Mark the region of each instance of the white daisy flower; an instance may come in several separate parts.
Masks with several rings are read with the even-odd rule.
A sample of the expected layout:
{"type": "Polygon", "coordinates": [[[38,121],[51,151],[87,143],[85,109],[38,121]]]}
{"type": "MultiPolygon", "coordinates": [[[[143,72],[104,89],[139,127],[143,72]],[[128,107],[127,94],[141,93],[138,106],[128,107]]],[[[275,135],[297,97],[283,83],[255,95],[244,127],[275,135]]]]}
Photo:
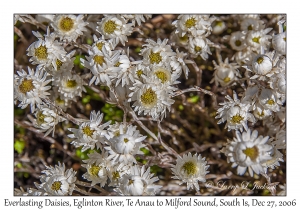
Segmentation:
{"type": "Polygon", "coordinates": [[[52,61],[52,65],[49,65],[47,69],[46,67],[46,70],[50,70],[50,73],[57,73],[59,70],[60,74],[65,71],[69,72],[73,69],[74,65],[75,56],[74,58],[74,56],[76,52],[76,50],[73,50],[62,59],[63,60],[57,59],[52,61]]]}
{"type": "Polygon", "coordinates": [[[83,81],[82,77],[77,74],[74,74],[68,73],[61,76],[63,77],[55,80],[54,81],[54,85],[58,86],[58,92],[66,98],[66,99],[71,100],[75,100],[75,97],[78,96],[82,96],[82,91],[86,92],[86,90],[83,85],[84,85],[84,81],[83,81]]]}
{"type": "Polygon", "coordinates": [[[283,31],[283,26],[282,24],[286,21],[283,19],[277,23],[279,27],[279,33],[273,36],[272,41],[273,48],[277,51],[276,52],[282,55],[286,55],[286,31],[283,31]]]}
{"type": "Polygon", "coordinates": [[[46,105],[42,105],[35,113],[36,119],[34,123],[34,126],[40,129],[41,129],[42,132],[46,132],[45,135],[46,137],[52,130],[53,132],[52,136],[54,136],[54,133],[55,127],[58,123],[63,121],[65,120],[63,117],[59,116],[56,110],[51,109],[47,106],[46,105]]]}
{"type": "Polygon", "coordinates": [[[98,38],[97,37],[96,35],[93,35],[93,38],[94,42],[92,46],[92,48],[96,48],[100,51],[102,51],[102,49],[104,46],[106,50],[109,51],[113,50],[114,48],[112,43],[105,40],[104,37],[105,36],[102,36],[98,38]]]}
{"type": "Polygon", "coordinates": [[[263,29],[264,29],[264,22],[262,20],[255,18],[248,17],[243,19],[240,25],[241,25],[241,30],[244,31],[251,31],[251,30],[255,31],[259,31],[263,29]]]}
{"type": "Polygon", "coordinates": [[[230,108],[227,112],[227,122],[225,126],[226,129],[228,126],[228,131],[232,130],[233,129],[238,130],[239,128],[242,132],[243,128],[247,131],[248,129],[247,121],[253,122],[254,123],[256,121],[253,115],[250,113],[249,112],[250,105],[249,104],[247,105],[240,104],[240,106],[234,106],[230,108]]]}
{"type": "Polygon", "coordinates": [[[102,187],[106,184],[108,176],[107,175],[107,167],[108,163],[107,162],[107,158],[108,154],[105,152],[101,154],[97,153],[98,152],[94,152],[88,155],[89,158],[82,161],[87,164],[82,164],[82,168],[83,167],[87,169],[87,172],[82,176],[83,178],[89,180],[87,181],[92,181],[91,186],[93,186],[99,183],[100,183],[101,188],[102,187]]]}
{"type": "Polygon", "coordinates": [[[259,99],[258,97],[260,103],[265,109],[269,109],[273,111],[274,112],[276,112],[280,110],[280,106],[278,105],[282,105],[281,101],[278,98],[276,92],[275,92],[271,89],[262,89],[261,94],[260,92],[259,99]]]}
{"type": "Polygon", "coordinates": [[[115,124],[109,125],[109,128],[107,128],[107,131],[110,137],[107,139],[109,139],[120,136],[120,129],[122,129],[123,133],[126,133],[127,132],[127,128],[128,128],[126,123],[120,122],[122,123],[117,122],[113,123],[115,124]]]}
{"type": "Polygon", "coordinates": [[[243,176],[247,169],[251,177],[253,177],[253,172],[259,175],[259,174],[264,173],[263,163],[271,159],[270,153],[274,147],[265,143],[269,140],[269,136],[264,137],[262,136],[258,136],[258,132],[255,130],[251,133],[250,128],[247,132],[243,132],[242,134],[238,131],[236,131],[236,138],[233,139],[233,141],[228,141],[228,144],[222,150],[227,157],[227,163],[233,163],[231,167],[237,167],[237,173],[243,176]]]}
{"type": "Polygon", "coordinates": [[[127,23],[127,22],[124,18],[119,15],[105,15],[103,19],[99,22],[97,23],[98,25],[96,30],[102,35],[103,35],[105,39],[113,39],[117,45],[120,41],[124,46],[126,41],[127,43],[127,36],[130,36],[132,32],[133,28],[133,24],[131,23],[127,23]]]}
{"type": "Polygon", "coordinates": [[[124,174],[130,174],[130,165],[126,165],[123,163],[119,163],[112,165],[108,166],[107,170],[109,179],[110,179],[110,182],[108,186],[111,186],[116,187],[120,186],[120,181],[124,174]]]}
{"type": "MultiPolygon", "coordinates": [[[[167,63],[161,66],[153,66],[150,71],[147,72],[146,76],[142,76],[144,79],[144,83],[150,84],[161,85],[161,88],[165,90],[172,87],[169,86],[174,85],[180,83],[180,82],[176,80],[181,76],[176,71],[172,71],[172,69],[169,63],[167,63]]],[[[174,92],[176,90],[175,86],[174,88],[174,92]]],[[[171,95],[172,95],[171,91],[170,94],[171,95]]]]}
{"type": "Polygon", "coordinates": [[[55,15],[52,24],[51,24],[55,31],[56,36],[60,38],[60,40],[66,40],[69,42],[73,41],[75,42],[77,38],[81,35],[83,35],[83,31],[87,31],[86,27],[84,26],[88,25],[88,22],[84,22],[83,20],[84,16],[82,15],[74,16],[76,15],[55,15]]]}
{"type": "Polygon", "coordinates": [[[271,157],[271,159],[270,160],[266,160],[266,161],[262,163],[263,168],[264,166],[265,173],[267,173],[268,168],[275,169],[275,167],[280,166],[279,160],[280,162],[284,162],[283,158],[283,154],[279,151],[277,150],[279,149],[275,148],[273,144],[271,144],[272,148],[270,152],[269,153],[271,157]]]}
{"type": "Polygon", "coordinates": [[[250,113],[249,114],[249,110],[252,106],[248,103],[241,103],[237,96],[235,92],[233,92],[233,99],[229,96],[228,95],[225,97],[228,101],[219,104],[223,106],[217,110],[217,114],[216,119],[221,118],[218,122],[218,124],[222,123],[226,121],[227,121],[225,128],[229,127],[228,128],[228,132],[232,129],[238,130],[239,128],[242,132],[243,128],[248,131],[247,121],[253,122],[254,124],[255,120],[254,116],[250,113]]]}
{"type": "Polygon", "coordinates": [[[46,72],[37,67],[35,71],[28,67],[28,75],[22,68],[22,71],[17,71],[18,75],[14,74],[14,99],[20,101],[19,107],[22,109],[26,108],[29,104],[31,106],[31,110],[32,114],[34,112],[36,107],[41,107],[39,106],[43,103],[41,99],[45,99],[50,94],[46,91],[52,87],[50,86],[46,86],[51,80],[52,79],[46,80],[47,76],[46,72]]]}
{"type": "Polygon", "coordinates": [[[189,38],[190,37],[186,34],[183,36],[182,37],[179,33],[175,33],[175,31],[173,31],[170,36],[171,45],[174,46],[172,45],[176,45],[181,46],[186,48],[188,44],[189,38]]]}
{"type": "Polygon", "coordinates": [[[40,189],[41,189],[45,191],[47,196],[48,195],[52,195],[53,196],[58,195],[62,196],[63,195],[72,195],[73,189],[74,191],[76,178],[75,176],[76,172],[71,169],[67,169],[65,172],[65,166],[63,162],[62,166],[60,162],[54,167],[50,166],[50,167],[46,166],[46,170],[42,171],[43,175],[39,176],[42,178],[40,178],[41,184],[36,186],[40,189]]]}
{"type": "Polygon", "coordinates": [[[245,32],[237,31],[232,33],[231,34],[229,39],[229,43],[232,49],[239,51],[243,50],[247,47],[246,40],[246,36],[245,32]]]}
{"type": "Polygon", "coordinates": [[[172,56],[171,58],[170,65],[175,72],[180,76],[182,73],[183,70],[186,79],[188,79],[189,68],[187,67],[186,63],[191,63],[191,61],[184,59],[187,57],[187,53],[177,51],[179,50],[177,48],[176,51],[176,56],[172,56]]]}
{"type": "Polygon", "coordinates": [[[155,195],[162,186],[152,184],[160,179],[157,178],[159,177],[152,177],[155,175],[150,173],[150,167],[146,170],[145,166],[139,167],[141,166],[136,165],[132,167],[130,173],[126,174],[124,174],[120,180],[120,186],[114,190],[117,192],[121,195],[125,195],[126,196],[130,195],[134,196],[149,195],[155,195]]]}
{"type": "MultiPolygon", "coordinates": [[[[144,115],[150,115],[154,119],[162,118],[167,115],[166,114],[166,109],[170,110],[171,105],[175,102],[171,97],[169,91],[164,88],[163,84],[159,85],[149,84],[145,84],[137,80],[135,84],[134,82],[134,87],[129,88],[132,92],[129,94],[129,98],[128,102],[133,102],[135,103],[131,106],[135,107],[133,111],[138,111],[138,114],[144,113],[144,115]]],[[[172,86],[167,86],[170,87],[172,86]]]]}
{"type": "Polygon", "coordinates": [[[220,35],[227,27],[225,22],[219,18],[215,20],[212,24],[212,33],[215,35],[220,35]]]}
{"type": "Polygon", "coordinates": [[[50,34],[50,30],[51,29],[47,28],[47,33],[43,36],[38,32],[32,32],[38,39],[38,41],[34,42],[28,47],[27,52],[28,50],[27,56],[32,56],[29,61],[34,65],[38,64],[40,66],[49,66],[58,59],[59,60],[63,60],[66,54],[66,52],[61,44],[56,40],[55,39],[55,34],[53,33],[50,34]]]}
{"type": "Polygon", "coordinates": [[[107,142],[110,145],[107,147],[103,147],[108,151],[110,155],[107,160],[112,160],[112,162],[117,162],[121,163],[122,162],[125,164],[131,164],[132,162],[136,163],[136,158],[135,160],[134,155],[138,154],[142,154],[144,153],[140,151],[140,148],[144,147],[145,145],[141,143],[146,137],[141,135],[137,129],[136,131],[136,126],[131,126],[133,125],[126,126],[126,132],[124,131],[123,124],[120,124],[119,132],[120,134],[119,135],[109,139],[107,142]]]}
{"type": "Polygon", "coordinates": [[[205,165],[207,164],[204,157],[203,159],[200,154],[198,156],[197,152],[194,156],[189,153],[184,155],[182,156],[184,157],[177,157],[176,164],[177,165],[173,165],[171,169],[174,175],[176,175],[171,178],[179,179],[180,180],[180,184],[185,183],[187,183],[187,190],[195,188],[198,192],[200,190],[198,182],[204,182],[206,181],[205,176],[209,171],[206,170],[209,168],[209,165],[205,165]]]}
{"type": "Polygon", "coordinates": [[[162,40],[158,38],[156,42],[151,39],[148,39],[146,40],[147,44],[144,44],[140,54],[143,56],[143,65],[162,65],[166,62],[169,62],[169,58],[176,55],[171,48],[171,46],[167,44],[168,40],[169,39],[164,39],[162,42],[162,40]]]}
{"type": "Polygon", "coordinates": [[[100,84],[110,86],[111,84],[111,77],[115,77],[116,76],[118,71],[119,71],[119,67],[116,67],[113,65],[117,63],[120,56],[120,52],[118,51],[112,51],[108,50],[104,47],[101,51],[94,47],[95,48],[91,48],[88,52],[90,56],[86,56],[87,61],[81,58],[80,60],[82,64],[82,65],[91,70],[92,74],[94,75],[91,80],[90,79],[89,85],[93,84],[95,82],[96,85],[100,84]]]}
{"type": "MultiPolygon", "coordinates": [[[[116,78],[116,87],[121,81],[122,88],[125,84],[126,85],[128,86],[133,84],[135,80],[134,77],[135,72],[134,71],[131,67],[131,63],[129,59],[129,55],[122,54],[119,58],[117,62],[117,63],[114,64],[114,66],[119,68],[119,70],[116,75],[115,80],[116,78]]],[[[114,79],[113,76],[112,79],[114,79]]]]}
{"type": "Polygon", "coordinates": [[[139,63],[133,66],[132,69],[133,67],[134,76],[135,80],[138,80],[142,82],[143,80],[143,79],[142,75],[146,75],[148,71],[149,72],[150,71],[149,66],[144,65],[142,61],[141,63],[139,63]]]}
{"type": "Polygon", "coordinates": [[[88,149],[94,149],[96,145],[97,149],[101,148],[101,144],[106,140],[107,133],[104,129],[112,122],[110,121],[109,121],[101,125],[100,125],[102,121],[103,117],[103,113],[98,112],[92,111],[90,115],[90,120],[87,120],[83,122],[79,125],[79,129],[71,128],[67,129],[73,133],[74,134],[70,134],[67,136],[73,139],[74,139],[71,143],[72,145],[73,143],[75,147],[79,147],[83,146],[81,150],[84,151],[88,149]]]}
{"type": "Polygon", "coordinates": [[[212,54],[211,53],[209,45],[211,43],[208,39],[200,37],[195,37],[193,38],[189,38],[189,45],[188,49],[191,54],[191,56],[195,58],[196,57],[199,55],[204,60],[206,60],[208,58],[208,54],[212,54]]]}
{"type": "Polygon", "coordinates": [[[261,120],[262,120],[272,115],[272,111],[268,109],[265,108],[259,104],[258,104],[253,111],[254,116],[258,119],[261,120]]]}
{"type": "Polygon", "coordinates": [[[246,42],[251,48],[252,46],[252,50],[256,52],[259,52],[261,47],[266,50],[267,50],[270,44],[270,41],[269,41],[272,37],[271,35],[267,35],[272,29],[273,28],[268,28],[263,30],[257,31],[248,31],[246,38],[246,42]]]}
{"type": "Polygon", "coordinates": [[[230,84],[236,80],[238,78],[236,77],[241,77],[241,76],[238,71],[238,69],[239,65],[235,63],[229,63],[229,61],[227,57],[223,63],[221,59],[219,65],[214,61],[213,60],[213,64],[215,68],[214,77],[211,81],[212,82],[214,81],[217,86],[220,83],[221,86],[225,86],[230,84]]]}
{"type": "Polygon", "coordinates": [[[211,33],[212,29],[211,24],[215,19],[215,17],[209,17],[209,15],[179,15],[177,20],[176,20],[172,23],[176,28],[176,29],[175,33],[179,33],[183,37],[186,33],[190,34],[195,37],[204,34],[203,36],[207,37],[211,33]]]}
{"type": "Polygon", "coordinates": [[[122,15],[122,18],[123,16],[126,20],[127,18],[127,21],[131,21],[134,26],[135,26],[137,22],[138,26],[140,26],[142,22],[145,22],[146,20],[151,18],[153,16],[151,15],[142,15],[136,14],[134,15],[122,15]]]}

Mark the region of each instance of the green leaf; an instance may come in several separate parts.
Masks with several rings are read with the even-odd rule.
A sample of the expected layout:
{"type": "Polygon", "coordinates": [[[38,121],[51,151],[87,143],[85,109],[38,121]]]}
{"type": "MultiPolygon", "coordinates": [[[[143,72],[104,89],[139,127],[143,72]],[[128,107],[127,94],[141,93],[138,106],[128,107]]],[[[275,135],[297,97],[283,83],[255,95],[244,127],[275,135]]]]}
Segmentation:
{"type": "Polygon", "coordinates": [[[199,101],[200,97],[198,95],[194,95],[196,96],[193,96],[187,99],[189,100],[186,100],[190,103],[197,103],[199,101]]]}
{"type": "Polygon", "coordinates": [[[79,66],[80,69],[83,69],[84,67],[81,63],[80,58],[83,58],[84,60],[85,56],[81,55],[76,55],[75,57],[74,64],[78,66],[79,66]]]}
{"type": "Polygon", "coordinates": [[[23,151],[25,147],[25,141],[22,139],[18,140],[16,140],[14,144],[14,149],[19,153],[17,154],[21,154],[23,151]]]}

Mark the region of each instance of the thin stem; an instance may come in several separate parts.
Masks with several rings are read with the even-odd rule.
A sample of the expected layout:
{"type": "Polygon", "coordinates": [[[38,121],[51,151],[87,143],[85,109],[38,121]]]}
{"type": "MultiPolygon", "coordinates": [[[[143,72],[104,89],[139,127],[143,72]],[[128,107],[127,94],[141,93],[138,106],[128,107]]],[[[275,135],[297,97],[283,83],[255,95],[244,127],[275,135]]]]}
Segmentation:
{"type": "Polygon", "coordinates": [[[194,86],[194,87],[182,90],[180,90],[174,93],[176,94],[172,95],[172,97],[173,97],[183,94],[183,93],[196,91],[197,92],[201,92],[203,93],[211,96],[213,101],[213,105],[216,109],[217,105],[216,95],[213,92],[203,89],[197,86],[194,86]]]}
{"type": "Polygon", "coordinates": [[[58,112],[60,114],[67,119],[77,125],[80,125],[81,123],[80,121],[76,119],[72,116],[67,113],[64,112],[61,108],[61,107],[55,105],[52,101],[47,98],[48,99],[42,99],[45,103],[50,105],[54,107],[58,112]]]}
{"type": "Polygon", "coordinates": [[[71,157],[75,159],[77,158],[71,153],[71,152],[64,149],[63,146],[54,139],[48,136],[44,136],[44,133],[43,133],[39,130],[29,125],[19,121],[20,120],[14,119],[14,122],[15,124],[25,128],[33,132],[40,138],[47,141],[52,144],[54,144],[57,149],[65,153],[71,157]]]}

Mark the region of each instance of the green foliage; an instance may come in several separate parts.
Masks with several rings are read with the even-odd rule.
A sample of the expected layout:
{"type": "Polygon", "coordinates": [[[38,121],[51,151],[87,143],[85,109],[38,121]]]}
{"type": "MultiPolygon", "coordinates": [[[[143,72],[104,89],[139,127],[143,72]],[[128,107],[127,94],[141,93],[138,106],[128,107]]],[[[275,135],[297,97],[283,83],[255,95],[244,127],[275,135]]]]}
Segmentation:
{"type": "Polygon", "coordinates": [[[80,59],[81,58],[83,58],[84,60],[85,56],[81,55],[77,55],[75,56],[74,65],[80,66],[78,67],[81,69],[82,69],[85,67],[81,64],[80,59]]]}
{"type": "Polygon", "coordinates": [[[15,151],[19,152],[17,153],[20,154],[23,152],[23,151],[25,147],[25,141],[22,139],[18,139],[20,140],[16,140],[14,144],[14,147],[15,151]]]}
{"type": "Polygon", "coordinates": [[[199,101],[200,97],[198,95],[194,95],[196,96],[193,96],[187,99],[188,102],[191,103],[197,103],[199,101]]]}
{"type": "Polygon", "coordinates": [[[93,44],[93,40],[91,38],[87,38],[87,40],[86,40],[88,45],[92,45],[93,44]]]}
{"type": "Polygon", "coordinates": [[[82,147],[78,147],[80,148],[77,148],[75,152],[76,156],[83,160],[88,159],[88,154],[90,154],[94,152],[98,152],[99,154],[100,150],[95,149],[91,150],[93,149],[89,149],[83,152],[81,151],[82,147]]]}
{"type": "Polygon", "coordinates": [[[154,165],[150,167],[150,172],[156,175],[158,173],[163,172],[162,168],[158,167],[160,166],[154,165]]]}
{"type": "Polygon", "coordinates": [[[117,122],[121,122],[122,120],[123,115],[123,111],[117,107],[113,105],[106,103],[104,107],[102,107],[101,112],[105,113],[104,114],[104,120],[107,121],[112,120],[112,124],[114,124],[117,120],[117,122]]]}
{"type": "Polygon", "coordinates": [[[147,157],[147,155],[151,155],[150,151],[145,148],[140,148],[140,152],[141,150],[147,157]]]}

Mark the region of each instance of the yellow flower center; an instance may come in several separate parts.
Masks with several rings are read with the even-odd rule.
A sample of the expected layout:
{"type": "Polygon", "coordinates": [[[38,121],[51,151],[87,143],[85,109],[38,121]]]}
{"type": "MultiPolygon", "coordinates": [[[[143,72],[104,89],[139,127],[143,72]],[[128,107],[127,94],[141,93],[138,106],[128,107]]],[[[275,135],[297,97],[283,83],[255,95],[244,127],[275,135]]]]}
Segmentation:
{"type": "Polygon", "coordinates": [[[196,25],[196,21],[194,17],[191,18],[190,17],[187,21],[186,19],[185,26],[188,28],[190,28],[196,25]]]}
{"type": "Polygon", "coordinates": [[[286,41],[286,37],[284,37],[283,40],[286,41]]]}
{"type": "Polygon", "coordinates": [[[253,40],[252,41],[256,43],[260,43],[260,38],[262,37],[255,37],[251,39],[253,40]]]}
{"type": "Polygon", "coordinates": [[[162,56],[161,58],[160,52],[154,53],[151,51],[150,56],[149,54],[150,63],[153,64],[155,63],[158,64],[162,61],[162,56]]]}
{"type": "Polygon", "coordinates": [[[93,59],[97,65],[98,64],[101,65],[105,62],[104,57],[105,56],[95,55],[93,59]]]}
{"type": "Polygon", "coordinates": [[[199,52],[203,49],[201,47],[197,46],[196,45],[194,49],[196,51],[194,52],[199,52]]]}
{"type": "Polygon", "coordinates": [[[273,99],[269,99],[267,102],[268,105],[274,105],[275,103],[273,99]]]}
{"type": "Polygon", "coordinates": [[[253,26],[251,25],[249,25],[248,28],[248,30],[253,30],[253,26]]]}
{"type": "Polygon", "coordinates": [[[62,67],[63,62],[58,59],[56,61],[57,70],[60,70],[61,65],[62,67]]]}
{"type": "Polygon", "coordinates": [[[61,30],[66,32],[70,31],[73,27],[74,26],[74,22],[71,18],[67,17],[63,18],[62,18],[59,24],[59,26],[61,30]]]}
{"type": "Polygon", "coordinates": [[[37,117],[37,121],[39,125],[45,122],[44,120],[46,116],[47,115],[42,114],[42,112],[38,112],[37,117]]]}
{"type": "Polygon", "coordinates": [[[130,185],[134,183],[134,180],[129,179],[128,185],[130,185]]]}
{"type": "Polygon", "coordinates": [[[260,64],[264,61],[263,57],[259,57],[256,62],[259,64],[260,64]]]}
{"type": "Polygon", "coordinates": [[[147,107],[151,107],[156,104],[157,100],[157,94],[150,88],[148,88],[141,96],[141,101],[143,105],[147,107]]]}
{"type": "Polygon", "coordinates": [[[119,62],[118,62],[113,66],[118,67],[119,67],[121,63],[119,62]]]}
{"type": "Polygon", "coordinates": [[[112,173],[112,177],[114,180],[118,180],[120,177],[120,175],[118,171],[116,171],[112,173]]]}
{"type": "Polygon", "coordinates": [[[169,80],[170,80],[170,76],[167,72],[167,71],[163,69],[158,69],[160,70],[155,71],[155,75],[160,79],[162,83],[164,83],[169,80]]]}
{"type": "Polygon", "coordinates": [[[241,47],[242,42],[240,40],[236,40],[235,43],[235,45],[239,47],[240,45],[241,47]]]}
{"type": "Polygon", "coordinates": [[[62,100],[59,96],[57,99],[56,97],[56,101],[55,99],[56,103],[60,104],[64,104],[64,100],[62,100]]]}
{"type": "Polygon", "coordinates": [[[222,80],[226,83],[227,83],[231,81],[232,80],[228,77],[226,77],[222,80]]]}
{"type": "Polygon", "coordinates": [[[19,88],[20,92],[22,92],[24,94],[34,89],[33,80],[30,80],[24,79],[22,83],[20,84],[19,88]]]}
{"type": "Polygon", "coordinates": [[[77,84],[76,80],[68,80],[66,84],[66,87],[71,88],[73,88],[77,86],[77,84]]]}
{"type": "Polygon", "coordinates": [[[60,181],[57,181],[53,182],[51,186],[51,190],[56,191],[60,190],[62,183],[60,181]]]}
{"type": "Polygon", "coordinates": [[[260,112],[257,112],[257,115],[260,117],[264,117],[265,113],[264,115],[264,111],[260,112]]]}
{"type": "Polygon", "coordinates": [[[244,151],[243,149],[243,153],[247,156],[253,161],[258,157],[259,151],[257,147],[255,146],[251,147],[253,148],[246,148],[244,151]]]}
{"type": "Polygon", "coordinates": [[[185,35],[181,37],[180,35],[179,39],[180,41],[186,43],[188,41],[188,37],[186,33],[185,35]]]}
{"type": "Polygon", "coordinates": [[[243,117],[238,114],[234,116],[231,118],[231,120],[232,122],[238,124],[244,119],[243,117]]]}
{"type": "Polygon", "coordinates": [[[104,32],[108,34],[111,34],[116,30],[117,26],[117,25],[114,21],[110,20],[108,21],[104,24],[104,32]]]}
{"type": "Polygon", "coordinates": [[[93,130],[89,127],[91,126],[86,126],[82,128],[82,132],[86,135],[90,137],[92,136],[95,130],[93,130]]]}
{"type": "Polygon", "coordinates": [[[46,60],[48,56],[47,50],[46,46],[41,45],[41,46],[35,49],[35,57],[36,57],[40,60],[46,60]]]}
{"type": "Polygon", "coordinates": [[[142,70],[138,70],[137,69],[136,74],[140,79],[142,77],[140,76],[144,73],[143,72],[142,70]]]}
{"type": "Polygon", "coordinates": [[[104,44],[103,42],[98,42],[96,45],[99,50],[102,51],[102,46],[103,48],[104,44]]]}
{"type": "Polygon", "coordinates": [[[221,27],[222,27],[223,23],[222,21],[216,21],[215,25],[221,27]]]}
{"type": "Polygon", "coordinates": [[[193,162],[191,161],[187,161],[189,162],[184,163],[181,169],[185,171],[184,172],[188,174],[189,175],[195,175],[197,173],[198,169],[197,165],[193,162]]]}
{"type": "Polygon", "coordinates": [[[129,140],[126,138],[124,138],[124,142],[127,143],[129,140]]]}
{"type": "Polygon", "coordinates": [[[89,169],[88,171],[90,175],[98,177],[98,174],[100,170],[102,167],[100,166],[92,165],[89,169]]]}

